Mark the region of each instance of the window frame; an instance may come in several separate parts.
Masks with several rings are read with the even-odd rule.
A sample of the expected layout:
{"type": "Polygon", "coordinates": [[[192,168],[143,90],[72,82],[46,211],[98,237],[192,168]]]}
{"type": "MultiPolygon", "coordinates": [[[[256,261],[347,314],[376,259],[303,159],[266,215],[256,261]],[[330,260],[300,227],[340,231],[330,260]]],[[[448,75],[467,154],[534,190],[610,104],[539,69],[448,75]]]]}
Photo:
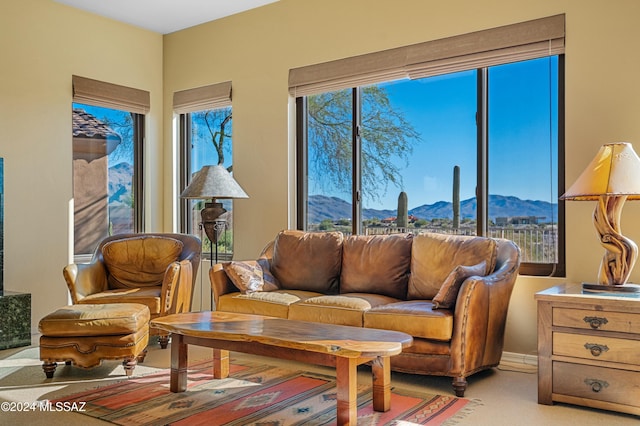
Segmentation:
{"type": "MultiPolygon", "coordinates": [[[[224,81],[217,83],[173,92],[173,112],[178,115],[178,142],[179,160],[178,175],[179,195],[189,184],[192,178],[191,167],[191,136],[192,132],[191,119],[191,114],[195,112],[214,109],[232,107],[232,81],[224,81]]],[[[178,224],[180,232],[189,232],[193,227],[190,211],[190,200],[178,198],[178,213],[179,217],[178,224]]],[[[201,229],[200,236],[202,240],[205,233],[201,229]]],[[[213,249],[210,254],[212,258],[213,249]]]]}
{"type": "MultiPolygon", "coordinates": [[[[178,174],[179,193],[182,193],[186,187],[190,184],[192,176],[198,171],[191,173],[192,165],[192,121],[191,114],[197,111],[226,108],[232,108],[231,104],[219,105],[212,107],[205,106],[202,110],[196,110],[180,113],[178,121],[179,127],[178,131],[179,139],[179,151],[181,159],[178,174]]],[[[190,202],[194,200],[179,198],[179,221],[178,221],[180,232],[187,233],[195,230],[195,225],[192,220],[190,202]]],[[[208,255],[212,260],[214,253],[214,243],[211,242],[211,251],[204,251],[204,245],[206,236],[200,223],[198,224],[199,230],[199,235],[203,244],[203,254],[208,255]]],[[[234,251],[221,253],[216,251],[217,260],[231,260],[234,251]]],[[[219,237],[224,236],[224,232],[230,231],[233,236],[233,228],[227,223],[226,227],[219,237]]],[[[231,213],[233,213],[233,199],[229,199],[224,201],[231,202],[231,213]]],[[[231,139],[231,144],[233,143],[233,139],[231,139]]],[[[202,199],[209,202],[210,200],[202,199]]]]}
{"type": "MultiPolygon", "coordinates": [[[[131,115],[133,128],[133,163],[132,190],[133,204],[133,227],[132,232],[136,233],[143,232],[145,228],[145,212],[144,197],[145,191],[144,187],[145,129],[146,115],[150,108],[150,95],[148,91],[96,80],[72,74],[72,110],[74,104],[100,107],[127,112],[131,115]]],[[[74,259],[82,261],[92,256],[92,253],[76,253],[74,245],[74,259]]]]}
{"type": "MultiPolygon", "coordinates": [[[[488,70],[490,66],[477,68],[477,109],[476,116],[477,138],[477,156],[476,197],[477,202],[476,233],[480,236],[488,235],[489,218],[488,211],[489,183],[489,156],[490,142],[488,134],[488,87],[489,83],[488,70]]],[[[296,172],[297,194],[297,229],[304,230],[308,228],[308,213],[307,209],[308,195],[308,182],[307,103],[306,96],[296,97],[296,172]]],[[[353,152],[352,183],[352,233],[357,236],[362,233],[361,202],[361,170],[360,157],[361,153],[359,128],[360,120],[360,87],[352,87],[353,123],[352,148],[353,152]]],[[[536,276],[565,276],[565,205],[563,200],[558,200],[557,237],[557,263],[539,263],[525,262],[521,263],[520,274],[536,276]]],[[[565,104],[564,100],[565,88],[565,65],[564,54],[558,54],[558,76],[557,87],[558,109],[557,113],[558,127],[558,152],[557,189],[559,194],[563,192],[565,183],[564,179],[565,157],[564,151],[565,137],[565,104]]]]}

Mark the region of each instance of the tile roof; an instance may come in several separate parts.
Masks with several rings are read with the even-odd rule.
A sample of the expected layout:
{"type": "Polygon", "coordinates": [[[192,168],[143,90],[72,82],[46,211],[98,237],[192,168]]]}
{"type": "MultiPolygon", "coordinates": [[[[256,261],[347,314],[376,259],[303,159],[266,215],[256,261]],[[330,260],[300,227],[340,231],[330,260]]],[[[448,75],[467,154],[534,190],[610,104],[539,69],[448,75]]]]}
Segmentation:
{"type": "Polygon", "coordinates": [[[73,127],[73,137],[96,139],[116,139],[121,140],[120,136],[106,124],[95,117],[81,109],[74,108],[72,117],[73,127]]]}

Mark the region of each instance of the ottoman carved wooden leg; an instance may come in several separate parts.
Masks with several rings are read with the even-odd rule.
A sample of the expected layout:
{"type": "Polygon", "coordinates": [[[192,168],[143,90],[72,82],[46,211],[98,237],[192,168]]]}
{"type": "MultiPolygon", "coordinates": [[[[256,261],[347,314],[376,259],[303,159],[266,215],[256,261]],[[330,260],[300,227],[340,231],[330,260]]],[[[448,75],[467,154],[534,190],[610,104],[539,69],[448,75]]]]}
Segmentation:
{"type": "Polygon", "coordinates": [[[40,334],[40,358],[43,363],[42,368],[48,378],[52,378],[58,362],[64,362],[68,365],[72,364],[84,368],[90,368],[100,365],[101,360],[122,359],[126,375],[131,376],[136,365],[144,359],[149,337],[149,309],[144,305],[131,303],[97,305],[85,304],[63,307],[41,319],[39,325],[40,334]]]}
{"type": "Polygon", "coordinates": [[[57,367],[57,363],[55,362],[47,362],[45,361],[42,366],[43,369],[47,378],[52,378],[57,367]]]}

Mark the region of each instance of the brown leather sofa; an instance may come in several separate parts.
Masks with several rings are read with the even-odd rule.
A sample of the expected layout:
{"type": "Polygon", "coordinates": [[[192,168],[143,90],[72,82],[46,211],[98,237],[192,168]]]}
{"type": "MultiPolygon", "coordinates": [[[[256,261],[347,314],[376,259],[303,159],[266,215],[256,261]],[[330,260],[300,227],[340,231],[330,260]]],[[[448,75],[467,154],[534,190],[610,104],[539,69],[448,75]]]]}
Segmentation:
{"type": "Polygon", "coordinates": [[[414,345],[391,359],[392,370],[418,374],[451,376],[456,395],[463,396],[467,386],[466,376],[497,366],[501,359],[508,305],[520,262],[519,248],[510,240],[425,233],[417,235],[405,234],[344,237],[340,232],[314,233],[288,230],[280,232],[274,241],[267,245],[257,260],[228,262],[215,265],[210,269],[210,278],[217,310],[273,316],[299,320],[402,331],[414,337],[414,345]]]}
{"type": "MultiPolygon", "coordinates": [[[[192,296],[201,255],[201,242],[199,238],[190,234],[168,233],[139,233],[135,234],[121,234],[108,237],[101,241],[88,264],[71,264],[64,267],[63,274],[74,305],[83,304],[137,303],[148,306],[152,320],[172,313],[189,312],[191,308],[192,296]]],[[[169,336],[167,332],[152,328],[149,334],[159,336],[159,342],[162,349],[167,347],[169,336]]]]}

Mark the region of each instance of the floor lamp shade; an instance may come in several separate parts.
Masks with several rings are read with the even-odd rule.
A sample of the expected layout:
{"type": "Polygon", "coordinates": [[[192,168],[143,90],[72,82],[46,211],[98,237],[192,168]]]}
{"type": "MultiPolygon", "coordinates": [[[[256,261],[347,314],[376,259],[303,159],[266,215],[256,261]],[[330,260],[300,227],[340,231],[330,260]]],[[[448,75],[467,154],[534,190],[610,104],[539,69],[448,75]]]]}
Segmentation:
{"type": "Polygon", "coordinates": [[[217,199],[248,198],[248,196],[227,170],[227,169],[219,164],[214,166],[205,166],[195,175],[190,183],[181,194],[181,198],[192,199],[217,199]]]}
{"type": "Polygon", "coordinates": [[[602,290],[639,291],[636,286],[621,288],[627,281],[638,256],[638,247],[633,241],[622,235],[620,228],[620,217],[625,200],[640,200],[640,159],[629,142],[604,144],[595,157],[569,189],[560,198],[566,200],[589,201],[598,201],[593,216],[594,224],[599,235],[601,244],[606,250],[599,271],[599,285],[584,285],[585,289],[602,290]]]}
{"type": "Polygon", "coordinates": [[[205,232],[210,241],[217,243],[218,230],[216,220],[221,215],[226,212],[221,203],[215,201],[218,199],[249,198],[246,193],[234,179],[226,168],[220,165],[214,166],[204,166],[193,178],[191,182],[181,194],[181,198],[190,199],[211,199],[211,202],[207,202],[204,209],[201,212],[202,221],[205,232]]]}

